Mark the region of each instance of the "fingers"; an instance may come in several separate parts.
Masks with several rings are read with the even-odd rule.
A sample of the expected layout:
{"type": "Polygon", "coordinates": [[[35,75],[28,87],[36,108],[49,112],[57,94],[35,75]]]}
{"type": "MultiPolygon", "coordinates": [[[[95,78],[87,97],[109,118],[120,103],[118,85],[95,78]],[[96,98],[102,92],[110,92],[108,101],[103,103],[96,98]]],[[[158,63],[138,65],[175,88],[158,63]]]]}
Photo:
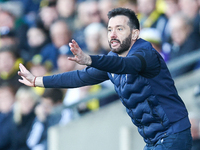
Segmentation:
{"type": "Polygon", "coordinates": [[[34,87],[32,86],[34,86],[33,83],[29,82],[25,77],[21,76],[22,78],[23,79],[18,79],[19,82],[28,86],[34,87]]]}
{"type": "Polygon", "coordinates": [[[22,74],[19,70],[18,72],[18,75],[21,76],[22,76],[22,74]]]}
{"type": "Polygon", "coordinates": [[[19,82],[25,84],[24,80],[22,79],[18,79],[19,82]]]}
{"type": "Polygon", "coordinates": [[[75,40],[72,40],[71,44],[70,42],[69,45],[71,48],[78,48],[79,47],[77,43],[75,40]],[[77,47],[77,46],[78,46],[78,47],[77,47]]]}
{"type": "Polygon", "coordinates": [[[79,48],[79,46],[77,42],[73,39],[72,42],[76,48],[79,48]]]}
{"type": "Polygon", "coordinates": [[[76,46],[72,44],[74,43],[70,43],[71,46],[70,47],[71,52],[75,55],[78,53],[78,49],[75,47],[76,46]]]}
{"type": "Polygon", "coordinates": [[[75,61],[77,61],[77,58],[75,57],[68,57],[68,60],[75,61]]]}
{"type": "Polygon", "coordinates": [[[24,71],[24,67],[20,62],[19,67],[20,71],[24,71]]]}
{"type": "Polygon", "coordinates": [[[28,71],[24,65],[20,63],[19,66],[21,72],[28,72],[28,71]]]}
{"type": "Polygon", "coordinates": [[[25,66],[20,63],[19,66],[20,71],[18,71],[18,75],[21,76],[22,79],[18,79],[19,82],[25,84],[25,85],[33,87],[34,85],[32,82],[34,78],[34,76],[27,70],[25,66]]]}
{"type": "MultiPolygon", "coordinates": [[[[20,76],[24,76],[25,75],[23,71],[18,71],[18,75],[20,76]]],[[[21,69],[20,68],[20,70],[21,70],[21,69]]]]}
{"type": "Polygon", "coordinates": [[[75,55],[76,55],[75,49],[73,43],[69,43],[70,49],[74,56],[75,55]]]}
{"type": "Polygon", "coordinates": [[[22,76],[21,75],[22,79],[18,79],[19,82],[24,83],[25,78],[22,76]]]}
{"type": "Polygon", "coordinates": [[[73,39],[71,43],[69,43],[69,44],[71,52],[74,54],[74,57],[68,57],[68,60],[74,61],[79,64],[84,65],[85,65],[85,57],[84,53],[80,47],[79,47],[78,43],[74,40],[73,39]]]}
{"type": "Polygon", "coordinates": [[[69,44],[71,52],[76,56],[76,54],[77,56],[79,52],[80,54],[81,50],[78,44],[75,40],[72,40],[71,44],[70,42],[69,44]]]}
{"type": "Polygon", "coordinates": [[[21,67],[19,72],[18,70],[18,75],[21,76],[25,75],[22,73],[23,71],[21,67]]]}

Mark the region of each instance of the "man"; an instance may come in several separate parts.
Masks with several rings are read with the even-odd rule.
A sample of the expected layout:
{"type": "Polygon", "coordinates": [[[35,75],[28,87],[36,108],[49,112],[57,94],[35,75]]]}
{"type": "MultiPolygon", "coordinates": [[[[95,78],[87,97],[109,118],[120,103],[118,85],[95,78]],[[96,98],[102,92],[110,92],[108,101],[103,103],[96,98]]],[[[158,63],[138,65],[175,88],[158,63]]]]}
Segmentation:
{"type": "MultiPolygon", "coordinates": [[[[185,14],[181,13],[175,13],[169,20],[169,25],[171,32],[171,40],[169,43],[165,43],[166,45],[168,44],[169,45],[168,47],[170,48],[166,48],[166,46],[163,46],[163,50],[165,53],[165,54],[169,56],[169,61],[171,61],[177,58],[182,56],[187,55],[198,50],[200,47],[199,38],[200,40],[199,35],[193,32],[193,26],[191,21],[185,14]]],[[[194,70],[198,61],[194,61],[194,62],[188,64],[182,67],[176,68],[178,69],[170,73],[172,77],[177,77],[179,76],[187,73],[194,70]]]]}
{"type": "Polygon", "coordinates": [[[65,125],[72,120],[72,112],[69,108],[64,108],[63,102],[62,104],[63,98],[63,91],[60,89],[56,89],[52,88],[50,89],[45,89],[44,93],[42,94],[40,104],[37,105],[35,109],[36,118],[35,118],[26,143],[31,150],[47,150],[47,138],[48,134],[47,130],[52,126],[57,125],[65,125]]]}
{"type": "Polygon", "coordinates": [[[74,40],[70,44],[71,50],[75,57],[69,57],[69,59],[83,65],[87,65],[88,67],[81,71],[66,72],[66,73],[51,76],[41,77],[34,77],[24,66],[20,64],[20,69],[19,74],[24,79],[18,80],[28,86],[37,86],[49,88],[64,88],[77,87],[96,84],[104,81],[110,79],[115,86],[115,89],[119,96],[133,122],[138,128],[138,130],[146,143],[144,150],[161,150],[165,149],[188,150],[190,149],[192,140],[190,130],[190,123],[188,117],[188,113],[183,102],[180,97],[179,97],[170,74],[164,61],[157,51],[152,47],[150,43],[141,39],[138,39],[139,33],[139,22],[134,12],[128,9],[122,8],[118,8],[111,10],[108,14],[109,19],[108,28],[108,39],[111,51],[108,55],[99,56],[97,55],[89,56],[82,51],[74,40]]]}
{"type": "Polygon", "coordinates": [[[0,140],[0,149],[2,150],[6,150],[10,149],[11,145],[10,137],[11,127],[12,129],[13,115],[13,106],[15,102],[15,91],[14,87],[8,84],[1,84],[0,87],[0,140]]]}
{"type": "Polygon", "coordinates": [[[57,61],[58,57],[62,54],[71,54],[70,48],[68,45],[71,39],[71,33],[68,26],[64,20],[56,20],[50,27],[50,34],[52,41],[52,43],[49,43],[44,46],[41,50],[40,54],[42,57],[42,63],[50,63],[52,66],[52,71],[56,70],[58,66],[57,65],[57,61]]]}

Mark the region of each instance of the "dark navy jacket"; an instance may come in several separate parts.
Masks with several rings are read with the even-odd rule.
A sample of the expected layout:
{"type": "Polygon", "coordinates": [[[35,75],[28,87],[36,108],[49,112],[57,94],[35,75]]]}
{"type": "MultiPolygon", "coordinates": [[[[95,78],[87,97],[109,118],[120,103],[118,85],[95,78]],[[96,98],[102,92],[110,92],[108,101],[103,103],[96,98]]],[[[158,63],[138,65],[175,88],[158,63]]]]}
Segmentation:
{"type": "Polygon", "coordinates": [[[131,118],[133,123],[138,127],[138,130],[144,139],[146,143],[155,143],[159,139],[170,134],[176,133],[184,130],[190,128],[190,123],[188,117],[188,113],[184,104],[180,97],[179,97],[168,69],[163,59],[153,47],[150,43],[139,38],[134,44],[126,57],[117,57],[119,56],[111,51],[108,55],[98,56],[91,56],[92,60],[91,66],[81,71],[74,71],[56,75],[43,77],[43,82],[45,87],[64,88],[70,88],[96,84],[109,79],[113,82],[116,91],[127,110],[127,112],[131,118]]]}

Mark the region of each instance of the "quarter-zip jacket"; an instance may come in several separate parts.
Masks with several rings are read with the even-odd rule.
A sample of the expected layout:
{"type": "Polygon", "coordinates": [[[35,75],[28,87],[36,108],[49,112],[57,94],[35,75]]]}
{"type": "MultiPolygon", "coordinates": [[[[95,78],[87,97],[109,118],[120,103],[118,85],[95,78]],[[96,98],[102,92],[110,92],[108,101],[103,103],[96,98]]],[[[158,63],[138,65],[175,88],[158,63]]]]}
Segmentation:
{"type": "Polygon", "coordinates": [[[188,113],[182,100],[179,96],[175,87],[169,71],[164,61],[157,51],[152,46],[150,43],[142,39],[138,39],[134,44],[126,57],[121,57],[110,51],[108,55],[97,55],[91,56],[92,62],[91,66],[87,67],[83,70],[79,70],[51,76],[47,76],[43,78],[43,83],[46,88],[72,88],[101,83],[106,80],[110,79],[114,85],[115,89],[133,122],[138,128],[138,130],[146,143],[154,143],[161,138],[167,135],[179,132],[184,130],[190,128],[190,123],[188,117],[188,113]]]}

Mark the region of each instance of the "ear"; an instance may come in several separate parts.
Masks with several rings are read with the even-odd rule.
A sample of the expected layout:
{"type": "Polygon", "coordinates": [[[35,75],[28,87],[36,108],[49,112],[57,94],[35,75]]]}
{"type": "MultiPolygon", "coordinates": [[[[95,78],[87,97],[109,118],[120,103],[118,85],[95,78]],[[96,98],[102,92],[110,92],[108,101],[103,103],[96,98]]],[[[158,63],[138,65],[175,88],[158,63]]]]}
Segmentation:
{"type": "Polygon", "coordinates": [[[138,39],[140,32],[138,29],[133,29],[132,32],[132,40],[134,40],[134,41],[138,39]]]}

